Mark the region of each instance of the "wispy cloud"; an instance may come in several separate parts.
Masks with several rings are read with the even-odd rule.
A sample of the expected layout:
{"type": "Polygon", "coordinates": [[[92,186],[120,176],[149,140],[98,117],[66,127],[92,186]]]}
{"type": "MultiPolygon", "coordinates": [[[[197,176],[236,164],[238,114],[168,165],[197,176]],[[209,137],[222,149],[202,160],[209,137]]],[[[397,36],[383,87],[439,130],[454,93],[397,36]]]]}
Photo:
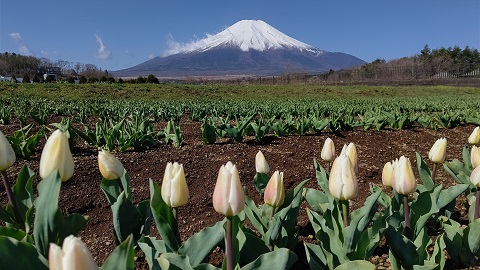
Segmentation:
{"type": "Polygon", "coordinates": [[[19,47],[18,49],[20,53],[21,54],[26,55],[30,55],[32,54],[30,50],[26,44],[24,44],[22,37],[19,32],[13,32],[8,35],[16,42],[19,47]]]}
{"type": "Polygon", "coordinates": [[[112,58],[111,53],[108,49],[104,44],[102,39],[101,38],[98,34],[95,34],[96,40],[99,45],[99,48],[98,48],[96,57],[99,59],[104,60],[108,60],[112,58]]]}

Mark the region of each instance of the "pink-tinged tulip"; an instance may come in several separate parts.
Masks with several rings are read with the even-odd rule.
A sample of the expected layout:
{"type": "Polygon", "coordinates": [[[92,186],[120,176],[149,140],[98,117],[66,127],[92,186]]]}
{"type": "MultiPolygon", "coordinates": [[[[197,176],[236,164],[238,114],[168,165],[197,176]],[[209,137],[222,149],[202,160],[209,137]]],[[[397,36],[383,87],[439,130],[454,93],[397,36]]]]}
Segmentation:
{"type": "Polygon", "coordinates": [[[393,174],[395,163],[395,161],[391,161],[393,162],[387,162],[384,166],[382,173],[382,182],[385,186],[390,187],[392,187],[392,182],[393,174]]]}
{"type": "Polygon", "coordinates": [[[480,166],[477,166],[472,172],[470,176],[470,180],[472,184],[476,186],[478,188],[480,188],[480,166]]]}
{"type": "Polygon", "coordinates": [[[358,157],[356,148],[354,144],[353,143],[349,143],[349,145],[344,145],[341,152],[342,153],[346,154],[349,158],[354,169],[355,173],[358,173],[358,157]]]}
{"type": "Polygon", "coordinates": [[[474,146],[472,146],[471,153],[471,163],[473,168],[480,166],[480,147],[474,146]]]}
{"type": "Polygon", "coordinates": [[[59,130],[55,130],[48,139],[43,149],[40,161],[39,169],[40,177],[45,178],[51,174],[55,169],[59,171],[61,181],[65,181],[73,176],[74,168],[74,162],[73,157],[70,150],[67,136],[59,130]]]}
{"type": "Polygon", "coordinates": [[[480,143],[480,127],[477,126],[473,131],[469,137],[468,139],[468,143],[472,145],[475,145],[480,143]]]}
{"type": "Polygon", "coordinates": [[[174,163],[167,163],[162,184],[161,191],[161,195],[163,200],[171,207],[178,207],[184,205],[188,202],[189,194],[184,172],[183,165],[176,162],[174,163]]]}
{"type": "Polygon", "coordinates": [[[98,164],[100,172],[103,178],[107,180],[114,180],[118,179],[123,175],[125,170],[121,162],[113,155],[109,152],[105,150],[103,150],[99,152],[98,157],[98,164]]]}
{"type": "Polygon", "coordinates": [[[401,156],[399,160],[395,162],[392,181],[392,186],[395,191],[400,194],[407,195],[412,194],[416,189],[416,182],[410,162],[408,158],[401,156]]]}
{"type": "Polygon", "coordinates": [[[428,158],[434,163],[442,163],[445,161],[446,155],[447,142],[446,138],[439,138],[434,144],[429,152],[428,158]]]}
{"type": "Polygon", "coordinates": [[[332,195],[336,198],[343,201],[352,199],[356,197],[358,192],[358,185],[355,173],[354,168],[349,158],[346,154],[342,153],[341,155],[334,160],[331,170],[329,180],[329,190],[332,195]]]}
{"type": "Polygon", "coordinates": [[[334,160],[335,158],[335,148],[333,140],[332,140],[329,138],[327,138],[324,143],[321,153],[321,158],[325,161],[330,162],[334,160]]]}
{"type": "Polygon", "coordinates": [[[260,151],[258,151],[257,155],[256,153],[255,161],[256,171],[257,173],[261,173],[268,174],[270,169],[269,165],[266,160],[262,152],[260,151]]]}
{"type": "Polygon", "coordinates": [[[88,270],[99,269],[93,258],[90,252],[86,246],[80,239],[71,235],[65,238],[61,249],[57,244],[50,243],[49,252],[49,270],[63,270],[67,269],[78,270],[88,270]]]}
{"type": "Polygon", "coordinates": [[[16,158],[15,152],[14,151],[11,145],[2,132],[0,130],[0,171],[3,171],[8,169],[15,162],[16,158]]]}
{"type": "Polygon", "coordinates": [[[264,194],[264,200],[266,204],[271,206],[275,208],[281,206],[283,203],[285,198],[285,194],[283,178],[283,172],[275,171],[273,175],[271,177],[265,189],[264,194]]]}
{"type": "Polygon", "coordinates": [[[215,211],[228,217],[235,216],[243,210],[245,202],[244,192],[240,182],[239,174],[236,166],[229,161],[227,164],[221,166],[219,171],[218,176],[213,195],[213,204],[215,211]]]}

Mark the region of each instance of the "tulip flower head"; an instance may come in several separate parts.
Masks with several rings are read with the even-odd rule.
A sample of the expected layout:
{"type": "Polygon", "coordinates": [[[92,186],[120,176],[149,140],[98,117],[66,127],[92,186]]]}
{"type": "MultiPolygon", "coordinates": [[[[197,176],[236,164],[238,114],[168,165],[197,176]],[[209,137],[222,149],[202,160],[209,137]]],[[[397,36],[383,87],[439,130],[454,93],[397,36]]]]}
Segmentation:
{"type": "Polygon", "coordinates": [[[355,173],[358,173],[358,157],[356,148],[354,144],[353,143],[349,143],[349,145],[344,145],[341,152],[342,153],[346,154],[349,158],[354,169],[355,173]]]}
{"type": "Polygon", "coordinates": [[[470,176],[470,182],[478,188],[480,188],[480,166],[477,166],[472,172],[470,176]]]}
{"type": "Polygon", "coordinates": [[[256,171],[257,173],[261,173],[268,174],[270,169],[268,164],[262,152],[260,151],[258,151],[257,155],[256,153],[255,161],[256,171]]]}
{"type": "Polygon", "coordinates": [[[109,152],[105,150],[103,150],[99,152],[98,157],[98,163],[100,172],[103,178],[107,180],[114,180],[118,179],[123,175],[125,170],[121,162],[113,155],[109,152]]]}
{"type": "Polygon", "coordinates": [[[176,162],[174,163],[167,163],[162,184],[161,191],[161,195],[163,200],[171,207],[178,207],[184,205],[188,202],[189,194],[184,172],[183,165],[176,162]]]}
{"type": "Polygon", "coordinates": [[[408,158],[402,156],[395,162],[394,166],[392,182],[392,187],[396,192],[400,194],[407,195],[412,194],[416,189],[416,182],[410,162],[408,158]]]}
{"type": "Polygon", "coordinates": [[[245,198],[243,189],[241,185],[238,171],[235,165],[229,161],[227,164],[221,166],[219,171],[218,176],[213,195],[213,204],[215,211],[228,217],[235,216],[243,210],[245,202],[245,198]]]}
{"type": "Polygon", "coordinates": [[[480,147],[478,147],[474,145],[471,150],[471,163],[473,168],[480,166],[480,147]]]}
{"type": "Polygon", "coordinates": [[[93,258],[90,252],[86,246],[84,242],[82,242],[80,238],[70,235],[64,239],[63,244],[61,248],[55,244],[50,243],[49,252],[49,269],[52,270],[75,269],[76,270],[88,270],[99,269],[93,258]]]}
{"type": "Polygon", "coordinates": [[[73,157],[70,150],[67,136],[59,130],[55,130],[48,139],[43,149],[40,161],[39,169],[40,177],[45,178],[51,174],[55,169],[59,171],[60,177],[62,181],[66,181],[73,176],[74,168],[74,162],[73,157]]]}
{"type": "Polygon", "coordinates": [[[0,130],[0,171],[3,171],[8,169],[15,162],[16,158],[15,152],[14,151],[11,145],[2,132],[0,130]]]}
{"type": "Polygon", "coordinates": [[[392,187],[392,182],[393,174],[395,163],[395,161],[391,161],[393,162],[387,162],[384,166],[382,173],[382,182],[385,186],[390,187],[392,187]]]}
{"type": "Polygon", "coordinates": [[[480,127],[477,126],[473,131],[469,137],[468,139],[468,143],[472,145],[476,145],[480,143],[480,127]]]}
{"type": "Polygon", "coordinates": [[[348,200],[352,199],[356,197],[358,192],[358,185],[355,173],[354,168],[349,158],[346,154],[342,153],[335,159],[332,166],[329,179],[329,190],[332,195],[336,198],[340,200],[348,200]]]}
{"type": "Polygon", "coordinates": [[[264,194],[264,200],[266,204],[271,206],[274,207],[278,207],[282,205],[284,201],[285,197],[285,194],[283,178],[283,172],[275,171],[273,175],[271,177],[265,189],[264,194]]]}
{"type": "Polygon", "coordinates": [[[335,158],[335,148],[333,140],[332,140],[329,138],[327,138],[324,143],[321,153],[321,158],[325,161],[330,162],[334,160],[335,158]]]}
{"type": "Polygon", "coordinates": [[[437,163],[442,163],[445,161],[446,155],[447,142],[446,138],[439,138],[434,144],[429,152],[429,158],[432,162],[437,163]]]}

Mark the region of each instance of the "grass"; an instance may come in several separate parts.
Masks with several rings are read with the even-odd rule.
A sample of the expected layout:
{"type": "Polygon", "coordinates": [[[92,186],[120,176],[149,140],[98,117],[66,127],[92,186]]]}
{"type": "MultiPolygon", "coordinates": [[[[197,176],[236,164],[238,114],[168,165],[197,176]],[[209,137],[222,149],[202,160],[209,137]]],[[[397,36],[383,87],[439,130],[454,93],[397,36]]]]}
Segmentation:
{"type": "Polygon", "coordinates": [[[324,100],[347,99],[394,99],[398,98],[415,99],[453,99],[462,98],[480,100],[480,88],[472,87],[432,86],[332,86],[310,85],[200,85],[178,84],[86,84],[82,85],[64,84],[19,84],[1,83],[0,88],[0,97],[20,96],[53,99],[109,99],[142,100],[177,100],[199,101],[206,100],[230,100],[247,101],[252,100],[259,101],[266,100],[270,101],[275,100],[281,101],[290,100],[324,100]]]}

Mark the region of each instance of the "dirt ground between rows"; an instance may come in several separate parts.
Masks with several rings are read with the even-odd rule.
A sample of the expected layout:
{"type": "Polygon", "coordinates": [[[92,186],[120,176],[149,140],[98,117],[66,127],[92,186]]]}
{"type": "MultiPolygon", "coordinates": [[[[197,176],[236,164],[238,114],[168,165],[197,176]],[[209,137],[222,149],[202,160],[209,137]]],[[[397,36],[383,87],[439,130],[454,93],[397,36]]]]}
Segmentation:
{"type": "MultiPolygon", "coordinates": [[[[415,159],[415,152],[419,152],[423,158],[427,160],[428,152],[437,138],[444,137],[448,140],[447,159],[461,158],[461,151],[474,127],[470,125],[464,125],[452,129],[430,130],[417,127],[406,130],[359,130],[334,133],[325,132],[315,135],[298,136],[294,135],[281,138],[269,136],[265,144],[256,144],[253,137],[246,137],[243,143],[236,143],[226,139],[219,139],[214,145],[203,145],[201,137],[200,123],[191,121],[184,117],[181,122],[183,137],[183,146],[178,148],[162,143],[151,149],[139,152],[120,152],[115,154],[127,170],[131,178],[131,185],[135,203],[149,199],[149,178],[160,184],[167,162],[178,162],[184,165],[190,196],[188,204],[179,209],[179,224],[181,236],[185,239],[204,228],[224,218],[215,212],[212,205],[212,196],[219,168],[229,160],[237,165],[242,183],[245,187],[247,195],[259,204],[263,202],[253,186],[253,178],[255,174],[255,156],[259,149],[263,152],[271,168],[271,173],[276,170],[283,171],[286,190],[290,190],[303,180],[308,179],[307,187],[317,188],[313,159],[319,160],[322,165],[326,165],[320,158],[321,149],[326,138],[330,137],[334,142],[338,154],[344,144],[352,142],[356,145],[359,159],[359,171],[357,175],[359,183],[359,196],[351,202],[354,209],[362,206],[365,199],[369,194],[369,184],[373,183],[382,187],[381,180],[382,169],[385,163],[403,155],[410,159],[418,180],[415,159]]],[[[90,216],[87,225],[79,235],[87,245],[97,263],[101,265],[115,247],[111,212],[110,207],[100,187],[101,176],[98,169],[97,148],[83,145],[83,141],[79,141],[74,149],[75,171],[74,176],[62,185],[59,204],[64,213],[77,213],[90,216]]],[[[292,269],[308,269],[302,241],[314,241],[314,233],[307,219],[304,203],[297,222],[301,233],[296,251],[299,260],[292,269]]],[[[32,161],[17,160],[13,167],[8,170],[9,177],[12,183],[22,165],[26,164],[37,173],[41,150],[40,146],[32,161]]],[[[387,249],[380,247],[372,260],[378,265],[388,267],[387,249]]],[[[437,179],[445,185],[452,185],[454,180],[441,168],[437,179]]],[[[209,259],[212,264],[220,265],[223,255],[222,250],[216,249],[209,259]]],[[[20,127],[14,123],[10,125],[0,125],[0,129],[7,135],[20,127]]],[[[136,264],[137,269],[149,268],[139,252],[136,264]]],[[[6,204],[6,196],[4,190],[0,191],[2,207],[6,204]]],[[[37,176],[34,184],[41,180],[37,176]]],[[[455,269],[452,264],[449,269],[455,269]]]]}

